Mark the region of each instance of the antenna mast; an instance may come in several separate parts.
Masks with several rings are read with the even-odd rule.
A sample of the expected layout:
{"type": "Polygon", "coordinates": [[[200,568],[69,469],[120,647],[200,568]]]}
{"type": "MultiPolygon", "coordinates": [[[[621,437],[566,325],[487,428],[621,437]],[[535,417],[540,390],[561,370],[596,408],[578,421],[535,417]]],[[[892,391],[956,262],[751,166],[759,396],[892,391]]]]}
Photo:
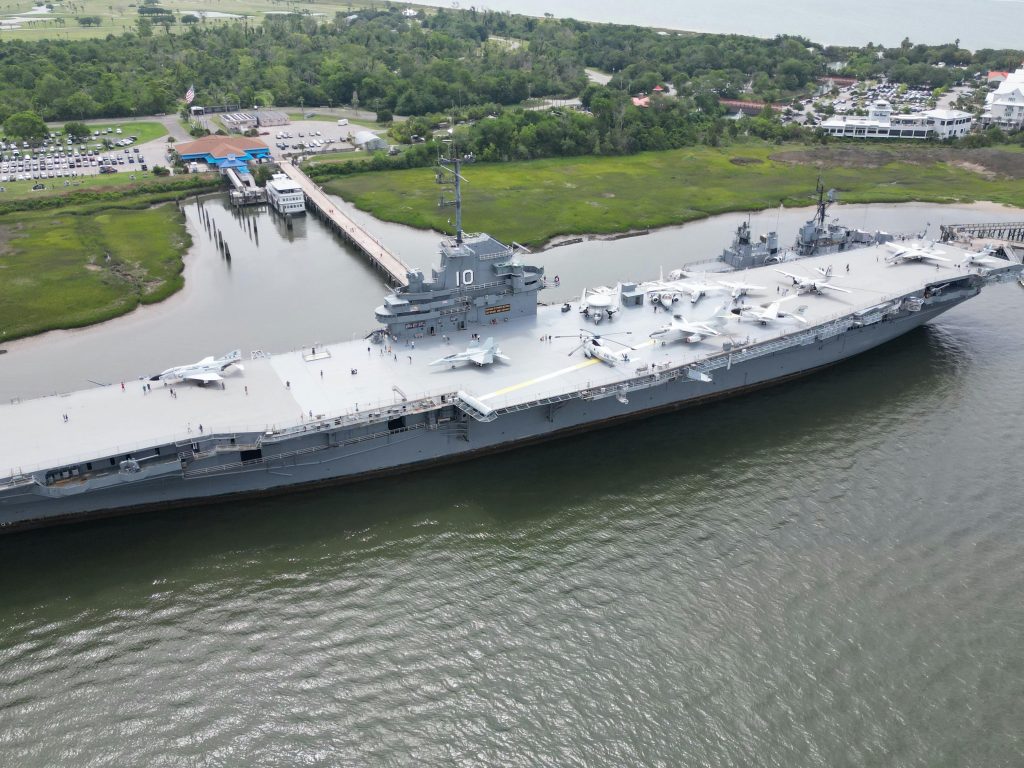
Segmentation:
{"type": "Polygon", "coordinates": [[[461,189],[461,182],[465,180],[460,173],[462,160],[455,151],[454,142],[450,141],[449,156],[440,158],[438,162],[438,169],[435,177],[436,183],[444,187],[452,188],[454,193],[454,199],[447,200],[443,190],[439,200],[439,207],[455,207],[455,235],[457,244],[461,245],[463,241],[461,189]]]}

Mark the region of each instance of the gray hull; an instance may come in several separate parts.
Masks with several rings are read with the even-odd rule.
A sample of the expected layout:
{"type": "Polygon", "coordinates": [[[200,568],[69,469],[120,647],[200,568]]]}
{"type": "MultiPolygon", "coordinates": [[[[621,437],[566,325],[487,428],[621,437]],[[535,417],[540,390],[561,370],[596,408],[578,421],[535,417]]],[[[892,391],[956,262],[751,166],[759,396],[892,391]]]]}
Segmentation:
{"type": "Polygon", "coordinates": [[[640,380],[611,390],[577,393],[479,414],[451,402],[439,403],[437,408],[358,428],[326,422],[277,439],[262,439],[255,450],[256,436],[234,436],[228,444],[218,443],[215,449],[164,455],[166,459],[124,472],[64,484],[44,485],[30,478],[0,494],[0,529],[5,531],[139,510],[218,501],[231,497],[265,494],[329,483],[345,482],[456,461],[702,403],[804,375],[878,346],[914,329],[970,297],[965,295],[880,321],[845,328],[841,332],[746,358],[741,354],[716,368],[709,380],[680,376],[640,380]]]}

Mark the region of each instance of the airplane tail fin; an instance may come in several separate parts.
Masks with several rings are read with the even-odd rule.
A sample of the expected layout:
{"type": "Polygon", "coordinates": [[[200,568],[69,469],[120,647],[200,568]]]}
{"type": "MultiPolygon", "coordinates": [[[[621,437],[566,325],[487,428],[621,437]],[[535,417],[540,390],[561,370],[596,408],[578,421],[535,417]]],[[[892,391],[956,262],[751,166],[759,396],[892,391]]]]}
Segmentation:
{"type": "Polygon", "coordinates": [[[708,321],[708,325],[715,327],[719,327],[725,325],[731,314],[729,306],[726,304],[722,304],[716,309],[714,314],[708,321]]]}

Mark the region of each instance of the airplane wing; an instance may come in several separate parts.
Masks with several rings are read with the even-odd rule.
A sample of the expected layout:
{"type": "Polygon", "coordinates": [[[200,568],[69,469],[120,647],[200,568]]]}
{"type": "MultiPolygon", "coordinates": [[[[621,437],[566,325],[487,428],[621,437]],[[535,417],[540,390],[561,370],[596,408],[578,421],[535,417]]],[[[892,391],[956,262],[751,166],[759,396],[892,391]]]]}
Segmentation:
{"type": "Polygon", "coordinates": [[[829,283],[819,283],[818,286],[820,288],[825,288],[830,289],[836,291],[847,293],[853,293],[850,289],[843,288],[829,283]]]}
{"type": "Polygon", "coordinates": [[[430,366],[442,364],[452,364],[466,360],[466,353],[455,353],[441,358],[430,363],[430,366]]]}
{"type": "Polygon", "coordinates": [[[198,372],[185,375],[183,379],[192,381],[196,381],[206,383],[216,381],[221,381],[222,377],[218,373],[211,371],[204,372],[198,372]]]}
{"type": "Polygon", "coordinates": [[[785,271],[776,269],[774,271],[787,277],[795,281],[804,281],[807,279],[792,273],[785,271]]]}
{"type": "Polygon", "coordinates": [[[781,305],[786,302],[799,298],[799,294],[791,294],[779,298],[773,301],[762,304],[761,307],[762,307],[770,311],[777,312],[781,305]]]}
{"type": "Polygon", "coordinates": [[[800,315],[795,313],[785,312],[780,312],[777,316],[781,317],[794,319],[801,323],[806,324],[809,322],[807,319],[800,315]]]}

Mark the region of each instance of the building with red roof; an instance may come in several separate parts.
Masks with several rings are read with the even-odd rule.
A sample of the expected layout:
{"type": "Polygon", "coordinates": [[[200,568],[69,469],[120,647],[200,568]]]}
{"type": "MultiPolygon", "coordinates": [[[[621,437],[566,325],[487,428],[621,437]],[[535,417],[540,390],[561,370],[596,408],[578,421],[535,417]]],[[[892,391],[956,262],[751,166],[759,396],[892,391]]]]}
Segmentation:
{"type": "Polygon", "coordinates": [[[209,135],[193,141],[176,144],[175,149],[184,162],[204,162],[211,166],[216,166],[230,158],[236,158],[243,161],[258,160],[271,157],[269,147],[261,140],[249,137],[209,135]]]}

